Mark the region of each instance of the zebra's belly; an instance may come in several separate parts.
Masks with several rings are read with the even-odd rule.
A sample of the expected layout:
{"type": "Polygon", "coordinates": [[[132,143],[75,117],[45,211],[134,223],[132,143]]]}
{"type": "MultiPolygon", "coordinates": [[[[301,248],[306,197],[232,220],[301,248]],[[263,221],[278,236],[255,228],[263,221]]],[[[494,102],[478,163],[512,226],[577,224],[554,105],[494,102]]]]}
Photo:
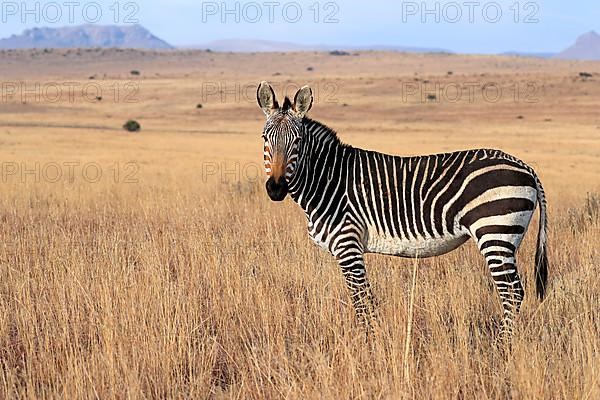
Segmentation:
{"type": "Polygon", "coordinates": [[[444,254],[455,249],[467,241],[470,237],[467,231],[460,231],[455,234],[437,238],[400,238],[382,234],[374,230],[369,230],[366,248],[368,252],[392,255],[404,257],[429,257],[444,254]]]}

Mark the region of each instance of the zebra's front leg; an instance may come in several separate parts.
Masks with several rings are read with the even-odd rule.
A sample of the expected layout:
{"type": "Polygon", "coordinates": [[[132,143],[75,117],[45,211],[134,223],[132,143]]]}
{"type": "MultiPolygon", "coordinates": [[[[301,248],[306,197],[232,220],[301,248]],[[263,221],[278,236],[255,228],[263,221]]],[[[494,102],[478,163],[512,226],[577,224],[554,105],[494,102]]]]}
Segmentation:
{"type": "Polygon", "coordinates": [[[345,248],[334,254],[339,264],[347,286],[349,290],[354,308],[359,322],[367,329],[367,333],[371,333],[377,319],[376,314],[376,306],[366,274],[363,252],[358,245],[354,247],[345,248]]]}

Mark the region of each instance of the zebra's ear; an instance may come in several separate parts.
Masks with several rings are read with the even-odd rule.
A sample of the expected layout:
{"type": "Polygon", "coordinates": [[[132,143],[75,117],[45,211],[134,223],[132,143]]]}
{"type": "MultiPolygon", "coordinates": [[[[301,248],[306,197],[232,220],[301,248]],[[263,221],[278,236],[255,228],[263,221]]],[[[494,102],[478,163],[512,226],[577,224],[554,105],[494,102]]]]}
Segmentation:
{"type": "Polygon", "coordinates": [[[305,116],[307,112],[311,109],[313,102],[313,96],[312,89],[308,86],[304,86],[295,94],[293,108],[296,114],[301,118],[305,116]]]}
{"type": "Polygon", "coordinates": [[[257,102],[259,106],[263,111],[267,117],[270,116],[273,111],[279,108],[278,102],[277,102],[274,91],[270,84],[263,80],[257,88],[257,102]]]}

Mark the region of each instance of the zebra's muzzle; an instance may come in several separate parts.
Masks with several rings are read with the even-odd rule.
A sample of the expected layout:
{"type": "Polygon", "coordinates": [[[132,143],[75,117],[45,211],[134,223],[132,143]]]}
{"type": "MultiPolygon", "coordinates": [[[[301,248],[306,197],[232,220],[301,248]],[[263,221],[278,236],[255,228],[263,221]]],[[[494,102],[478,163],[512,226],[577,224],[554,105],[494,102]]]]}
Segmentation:
{"type": "Polygon", "coordinates": [[[266,187],[267,193],[271,199],[271,200],[276,201],[282,201],[286,196],[288,192],[288,187],[287,182],[283,176],[277,180],[270,176],[266,183],[266,187]]]}

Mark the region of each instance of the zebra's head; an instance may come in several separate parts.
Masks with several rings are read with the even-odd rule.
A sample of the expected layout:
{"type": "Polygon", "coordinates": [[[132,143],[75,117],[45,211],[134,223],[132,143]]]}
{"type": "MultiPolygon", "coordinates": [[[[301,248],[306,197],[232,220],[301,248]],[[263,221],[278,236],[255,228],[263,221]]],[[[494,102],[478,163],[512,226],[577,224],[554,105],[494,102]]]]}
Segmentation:
{"type": "Polygon", "coordinates": [[[288,193],[288,185],[297,167],[299,143],[304,131],[303,118],[310,109],[313,101],[312,89],[306,85],[296,93],[293,103],[286,97],[282,106],[277,102],[273,88],[264,80],[257,88],[257,101],[267,118],[263,132],[264,146],[264,160],[267,176],[266,189],[269,196],[273,201],[282,201],[288,193]]]}

